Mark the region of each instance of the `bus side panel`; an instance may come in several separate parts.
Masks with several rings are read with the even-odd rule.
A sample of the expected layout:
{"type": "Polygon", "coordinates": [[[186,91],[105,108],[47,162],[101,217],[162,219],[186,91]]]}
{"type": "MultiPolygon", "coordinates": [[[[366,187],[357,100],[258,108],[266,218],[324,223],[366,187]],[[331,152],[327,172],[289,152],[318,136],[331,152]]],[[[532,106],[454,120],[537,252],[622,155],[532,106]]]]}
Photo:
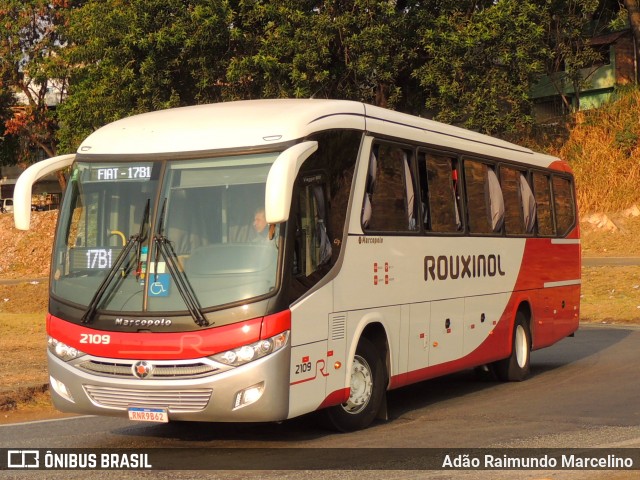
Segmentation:
{"type": "Polygon", "coordinates": [[[435,365],[451,361],[463,357],[464,325],[464,298],[457,298],[446,300],[431,302],[430,341],[431,351],[429,355],[429,365],[435,365]]]}
{"type": "Polygon", "coordinates": [[[486,345],[486,340],[497,332],[506,338],[508,334],[508,324],[515,316],[513,304],[509,303],[510,296],[506,293],[458,299],[412,304],[410,317],[408,338],[406,338],[407,350],[409,356],[406,369],[401,369],[411,378],[414,372],[421,370],[424,375],[430,376],[430,371],[424,369],[429,366],[441,365],[465,357],[469,364],[477,365],[496,360],[508,355],[509,342],[505,340],[502,347],[498,349],[493,343],[486,345]],[[449,328],[446,327],[446,319],[450,320],[449,328]]]}
{"type": "Polygon", "coordinates": [[[532,349],[538,349],[548,346],[571,334],[578,329],[581,274],[580,239],[555,239],[539,238],[527,240],[519,276],[515,286],[515,291],[530,292],[532,312],[532,349]]]}
{"type": "Polygon", "coordinates": [[[376,306],[413,304],[431,301],[513,292],[517,279],[527,277],[521,271],[525,239],[513,239],[473,237],[450,238],[445,237],[350,235],[344,245],[345,255],[340,274],[334,279],[334,298],[336,311],[351,311],[357,309],[369,309],[376,306]]]}
{"type": "Polygon", "coordinates": [[[579,325],[579,301],[580,291],[579,286],[563,286],[565,287],[544,288],[537,290],[534,295],[533,306],[532,337],[532,350],[540,349],[551,345],[575,332],[579,325]]]}
{"type": "MultiPolygon", "coordinates": [[[[400,331],[404,322],[408,325],[408,318],[409,310],[408,306],[396,306],[367,310],[360,310],[332,315],[348,318],[346,323],[347,331],[346,342],[329,341],[329,370],[332,374],[327,376],[327,395],[317,408],[322,408],[342,403],[347,400],[350,392],[350,382],[352,362],[359,342],[362,337],[369,334],[365,332],[369,326],[382,327],[388,348],[385,352],[380,351],[381,358],[385,364],[389,378],[394,375],[406,370],[406,348],[400,346],[400,331]],[[346,345],[346,355],[344,361],[340,361],[341,367],[336,369],[336,361],[339,361],[340,355],[336,346],[346,345]]],[[[408,336],[404,335],[405,341],[408,336]]]]}
{"type": "Polygon", "coordinates": [[[326,398],[319,408],[340,404],[345,402],[349,396],[349,378],[347,350],[347,336],[348,312],[338,312],[330,315],[329,320],[328,344],[327,357],[327,370],[329,374],[326,379],[326,398]]]}
{"type": "Polygon", "coordinates": [[[289,411],[288,418],[292,418],[307,413],[316,409],[320,400],[325,398],[327,379],[330,373],[327,356],[327,341],[321,341],[291,348],[290,392],[289,411]]]}
{"type": "MultiPolygon", "coordinates": [[[[467,343],[461,338],[462,343],[460,349],[462,353],[456,357],[452,356],[450,360],[438,363],[436,359],[432,358],[437,347],[433,348],[433,337],[426,347],[430,350],[429,357],[430,362],[429,367],[419,361],[417,357],[409,362],[410,367],[407,372],[391,377],[390,389],[398,388],[406,385],[471,368],[505,358],[510,354],[513,323],[518,306],[521,300],[519,295],[502,294],[468,299],[470,308],[465,314],[465,332],[467,343]],[[485,322],[478,322],[487,325],[471,328],[473,320],[480,315],[485,312],[485,322]],[[477,329],[484,333],[468,335],[468,331],[477,329]]],[[[409,343],[416,346],[415,337],[409,343]]],[[[444,302],[432,302],[432,304],[443,303],[444,302]]],[[[420,360],[424,361],[425,353],[420,360]]],[[[446,310],[451,313],[452,309],[446,310]]],[[[416,353],[415,348],[412,353],[416,353]]]]}
{"type": "Polygon", "coordinates": [[[291,307],[291,346],[289,419],[296,416],[315,410],[320,402],[326,395],[326,389],[327,377],[332,373],[328,366],[328,354],[328,319],[333,307],[332,286],[329,282],[291,307]]]}
{"type": "Polygon", "coordinates": [[[407,368],[402,371],[407,372],[423,368],[429,365],[429,355],[431,347],[430,325],[431,311],[431,302],[424,302],[410,305],[410,322],[408,335],[406,343],[408,354],[408,359],[407,368]]]}
{"type": "Polygon", "coordinates": [[[463,363],[481,364],[484,359],[494,360],[508,356],[510,345],[510,326],[514,317],[513,308],[505,315],[506,305],[518,277],[526,240],[522,239],[401,236],[350,235],[342,248],[346,250],[340,274],[334,280],[334,299],[336,310],[349,312],[348,360],[355,351],[358,333],[355,327],[367,312],[383,312],[384,324],[389,337],[391,385],[405,383],[405,378],[417,380],[437,376],[440,369],[446,373],[456,370],[452,363],[463,358],[463,363]],[[504,338],[498,339],[493,334],[499,320],[507,324],[497,330],[504,338]],[[487,348],[477,349],[488,337],[492,337],[487,348]],[[390,317],[385,313],[392,309],[399,310],[390,317]],[[391,318],[397,318],[397,323],[390,323],[391,318]],[[423,371],[431,365],[433,370],[423,371]],[[472,352],[473,357],[464,358],[472,352]],[[469,312],[465,314],[465,303],[469,312]]]}
{"type": "MultiPolygon", "coordinates": [[[[466,298],[464,302],[464,337],[463,354],[467,355],[479,349],[482,343],[491,335],[495,334],[496,327],[500,321],[507,322],[511,319],[515,318],[515,314],[509,304],[510,295],[506,293],[499,294],[471,297],[466,298]]],[[[496,351],[485,351],[480,352],[478,359],[484,362],[495,360],[496,351]]]]}

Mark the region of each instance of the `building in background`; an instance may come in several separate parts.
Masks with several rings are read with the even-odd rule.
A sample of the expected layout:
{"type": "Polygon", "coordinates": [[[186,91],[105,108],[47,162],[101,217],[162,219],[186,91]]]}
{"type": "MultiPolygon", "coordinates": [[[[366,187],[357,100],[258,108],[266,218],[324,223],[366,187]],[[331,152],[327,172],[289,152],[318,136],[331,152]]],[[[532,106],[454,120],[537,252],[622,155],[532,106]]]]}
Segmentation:
{"type": "Polygon", "coordinates": [[[582,78],[586,80],[586,86],[576,93],[574,86],[568,79],[566,73],[561,71],[549,76],[543,76],[532,89],[532,97],[534,101],[534,112],[537,123],[543,123],[548,122],[573,110],[586,110],[598,107],[609,101],[616,87],[638,83],[638,56],[631,31],[627,29],[605,35],[594,37],[590,40],[590,45],[601,54],[595,63],[581,70],[582,78]]]}
{"type": "MultiPolygon", "coordinates": [[[[35,210],[48,210],[57,208],[60,201],[62,191],[58,180],[56,174],[52,174],[45,177],[34,184],[32,192],[32,208],[35,210]]],[[[0,166],[0,200],[12,199],[16,181],[20,174],[24,171],[25,167],[17,166],[0,166]]]]}

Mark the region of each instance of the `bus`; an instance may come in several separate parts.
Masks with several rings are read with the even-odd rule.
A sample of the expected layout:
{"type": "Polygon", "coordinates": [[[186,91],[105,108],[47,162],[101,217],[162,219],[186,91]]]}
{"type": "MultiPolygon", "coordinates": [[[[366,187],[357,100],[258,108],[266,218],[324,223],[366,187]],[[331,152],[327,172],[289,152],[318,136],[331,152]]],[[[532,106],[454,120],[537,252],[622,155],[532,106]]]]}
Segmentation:
{"type": "Polygon", "coordinates": [[[59,411],[126,417],[141,421],[270,422],[321,410],[328,424],[343,432],[359,429],[387,416],[386,391],[465,369],[486,367],[501,381],[522,381],[530,371],[530,353],[574,334],[579,322],[581,256],[574,179],[566,162],[496,138],[359,102],[311,99],[241,101],[170,109],[133,116],[106,125],[87,137],[75,153],[37,162],[20,177],[14,193],[16,227],[29,229],[31,187],[38,178],[60,168],[69,168],[68,186],[60,207],[52,255],[49,306],[46,320],[51,396],[59,411]]]}

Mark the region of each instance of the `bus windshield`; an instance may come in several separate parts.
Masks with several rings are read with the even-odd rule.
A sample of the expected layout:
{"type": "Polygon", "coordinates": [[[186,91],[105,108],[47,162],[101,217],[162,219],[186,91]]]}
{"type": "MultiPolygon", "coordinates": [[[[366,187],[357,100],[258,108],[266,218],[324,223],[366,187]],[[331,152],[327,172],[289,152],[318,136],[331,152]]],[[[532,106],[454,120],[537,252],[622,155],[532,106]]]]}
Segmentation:
{"type": "Polygon", "coordinates": [[[61,300],[88,307],[88,311],[121,312],[178,312],[213,308],[266,295],[275,289],[278,254],[277,239],[269,236],[269,228],[264,219],[265,184],[269,169],[279,153],[268,153],[192,160],[91,162],[79,161],[74,164],[61,212],[54,250],[52,293],[61,300]]]}

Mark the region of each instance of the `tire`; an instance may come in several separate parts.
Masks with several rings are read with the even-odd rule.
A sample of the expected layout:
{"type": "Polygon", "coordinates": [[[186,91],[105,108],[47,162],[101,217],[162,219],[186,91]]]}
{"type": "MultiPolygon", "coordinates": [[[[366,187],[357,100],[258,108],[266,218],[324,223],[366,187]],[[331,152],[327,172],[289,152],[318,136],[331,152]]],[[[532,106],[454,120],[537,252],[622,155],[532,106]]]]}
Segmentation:
{"type": "Polygon", "coordinates": [[[523,381],[529,375],[530,369],[531,337],[528,325],[523,313],[517,312],[514,324],[511,353],[509,357],[503,360],[498,361],[492,364],[492,369],[499,380],[504,381],[523,381]]]}
{"type": "Polygon", "coordinates": [[[372,343],[365,338],[361,338],[357,347],[352,366],[350,385],[350,396],[346,403],[327,408],[324,412],[329,425],[340,432],[349,432],[365,428],[373,422],[382,404],[386,388],[385,377],[385,369],[380,354],[372,343]]]}

